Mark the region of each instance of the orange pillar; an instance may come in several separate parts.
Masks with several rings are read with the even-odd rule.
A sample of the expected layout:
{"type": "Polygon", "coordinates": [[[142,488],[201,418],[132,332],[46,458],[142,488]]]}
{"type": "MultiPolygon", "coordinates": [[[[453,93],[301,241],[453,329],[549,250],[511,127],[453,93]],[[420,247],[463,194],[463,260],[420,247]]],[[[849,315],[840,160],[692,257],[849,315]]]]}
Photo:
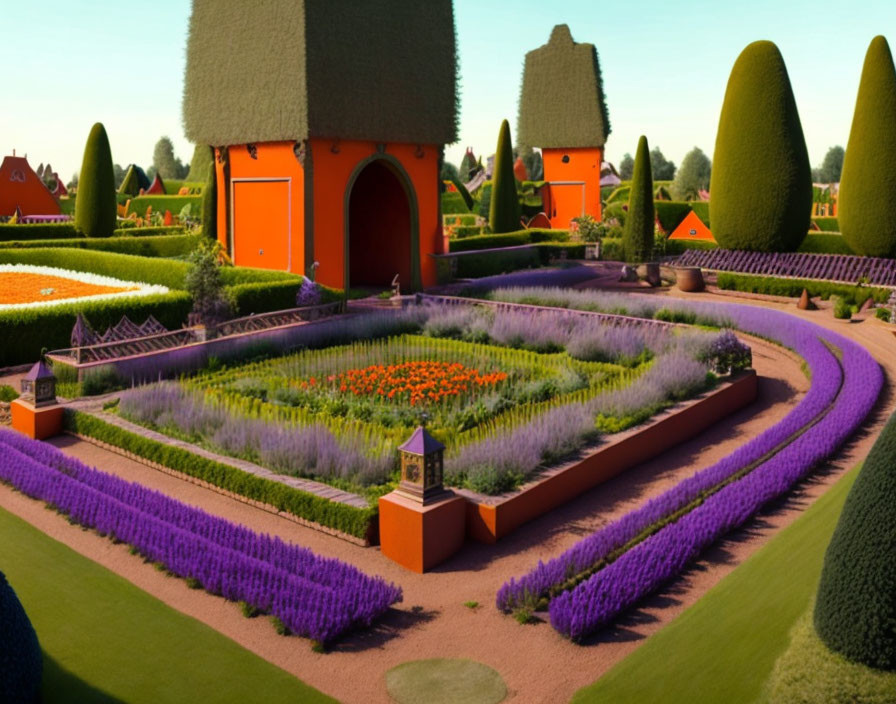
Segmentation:
{"type": "Polygon", "coordinates": [[[41,440],[56,436],[62,432],[64,411],[64,407],[58,404],[42,407],[36,407],[20,399],[15,399],[11,404],[12,428],[33,439],[41,440]]]}
{"type": "Polygon", "coordinates": [[[379,499],[379,526],[381,553],[411,571],[422,573],[429,570],[448,559],[462,547],[466,530],[466,499],[449,492],[447,497],[430,504],[424,505],[397,492],[393,492],[379,499]]]}

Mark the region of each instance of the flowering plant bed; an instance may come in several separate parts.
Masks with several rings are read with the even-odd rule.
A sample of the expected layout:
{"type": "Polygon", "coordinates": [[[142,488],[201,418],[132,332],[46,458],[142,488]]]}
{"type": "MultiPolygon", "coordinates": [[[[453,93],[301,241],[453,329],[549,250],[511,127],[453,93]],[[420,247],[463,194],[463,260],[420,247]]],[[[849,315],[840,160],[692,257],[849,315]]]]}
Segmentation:
{"type": "Polygon", "coordinates": [[[0,480],[31,497],[44,501],[76,523],[131,546],[133,552],[186,580],[190,585],[244,604],[245,614],[270,613],[278,619],[285,631],[305,636],[322,645],[355,628],[367,626],[402,598],[401,589],[378,578],[371,577],[338,560],[319,557],[309,550],[253,531],[179,502],[160,493],[92,469],[56,449],[0,429],[0,480]]]}
{"type": "Polygon", "coordinates": [[[200,375],[190,380],[141,388],[122,395],[120,413],[131,420],[221,452],[254,461],[275,471],[319,479],[353,491],[368,487],[370,499],[382,494],[396,478],[397,448],[425,417],[431,432],[448,446],[445,471],[447,483],[496,494],[518,485],[535,472],[593,442],[600,432],[614,432],[643,421],[660,409],[707,387],[707,370],[717,364],[720,349],[738,364],[749,363],[749,350],[727,333],[680,333],[668,327],[609,326],[602,322],[550,311],[540,314],[488,310],[479,305],[416,308],[390,324],[425,333],[313,350],[200,375]]]}
{"type": "MultiPolygon", "coordinates": [[[[806,359],[813,382],[810,392],[787,417],[719,462],[694,474],[669,490],[583,540],[559,556],[501,587],[497,596],[497,606],[504,611],[549,608],[552,626],[576,641],[599,628],[678,573],[705,548],[734,527],[741,525],[766,503],[785,492],[839,446],[856,429],[875,402],[883,381],[880,368],[865,350],[848,339],[782,313],[744,306],[697,304],[701,315],[726,315],[742,329],[789,346],[806,359]]],[[[611,300],[599,294],[570,294],[566,292],[529,290],[503,293],[505,298],[529,297],[561,305],[603,307],[611,300]]],[[[632,301],[632,307],[644,306],[644,314],[655,313],[661,302],[632,301]]]]}
{"type": "Polygon", "coordinates": [[[168,289],[164,286],[122,281],[111,277],[82,272],[68,271],[60,268],[18,264],[0,264],[0,311],[49,306],[76,301],[86,301],[105,300],[130,296],[144,296],[168,293],[168,289]]]}

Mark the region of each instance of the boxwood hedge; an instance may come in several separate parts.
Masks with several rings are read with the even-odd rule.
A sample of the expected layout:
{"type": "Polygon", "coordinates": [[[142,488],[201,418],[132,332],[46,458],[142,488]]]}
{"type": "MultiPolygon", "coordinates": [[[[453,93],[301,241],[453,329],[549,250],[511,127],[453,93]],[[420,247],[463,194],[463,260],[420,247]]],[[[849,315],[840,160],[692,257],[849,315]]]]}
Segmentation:
{"type": "Polygon", "coordinates": [[[185,196],[169,195],[162,196],[151,195],[147,196],[139,196],[130,200],[128,213],[135,213],[142,218],[151,205],[153,212],[163,213],[167,210],[176,216],[188,204],[192,206],[191,210],[194,216],[198,217],[201,212],[202,195],[189,195],[185,196]]]}
{"type": "Polygon", "coordinates": [[[534,228],[506,233],[468,237],[450,240],[449,246],[450,252],[457,252],[506,247],[553,241],[568,241],[570,237],[569,230],[553,229],[544,229],[534,228]]]}
{"type": "Polygon", "coordinates": [[[7,241],[14,240],[19,241],[53,239],[66,239],[84,236],[76,230],[73,221],[63,223],[29,224],[18,224],[0,223],[0,241],[7,241]]]}
{"type": "Polygon", "coordinates": [[[33,240],[0,242],[0,249],[70,248],[110,252],[146,257],[182,257],[192,252],[197,246],[202,237],[198,235],[177,234],[148,237],[139,237],[121,236],[106,238],[78,238],[54,240],[33,240]]]}
{"type": "Polygon", "coordinates": [[[879,287],[846,285],[817,280],[780,278],[737,274],[720,272],[717,278],[717,284],[720,289],[798,298],[805,288],[811,297],[819,297],[826,300],[833,296],[839,297],[851,305],[861,306],[869,297],[878,303],[886,302],[890,294],[890,289],[879,287]]]}
{"type": "Polygon", "coordinates": [[[79,411],[65,410],[65,426],[67,430],[108,443],[146,459],[249,499],[261,502],[298,517],[375,543],[377,508],[357,508],[296,489],[287,485],[248,473],[235,467],[200,456],[181,448],[147,438],[110,424],[97,417],[79,411]]]}

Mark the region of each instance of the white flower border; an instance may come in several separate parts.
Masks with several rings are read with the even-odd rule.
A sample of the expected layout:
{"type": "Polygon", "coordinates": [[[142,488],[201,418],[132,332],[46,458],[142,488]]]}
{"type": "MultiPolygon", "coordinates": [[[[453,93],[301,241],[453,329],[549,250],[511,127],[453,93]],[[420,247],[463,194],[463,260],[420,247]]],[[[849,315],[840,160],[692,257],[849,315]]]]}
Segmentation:
{"type": "Polygon", "coordinates": [[[80,272],[53,267],[24,264],[0,264],[0,281],[4,273],[27,273],[60,277],[85,283],[103,286],[122,287],[136,287],[137,290],[65,298],[59,299],[12,304],[0,304],[0,311],[18,310],[36,308],[46,308],[76,302],[86,302],[131,297],[141,297],[168,293],[169,289],[165,286],[120,280],[111,277],[85,272],[80,272]]]}

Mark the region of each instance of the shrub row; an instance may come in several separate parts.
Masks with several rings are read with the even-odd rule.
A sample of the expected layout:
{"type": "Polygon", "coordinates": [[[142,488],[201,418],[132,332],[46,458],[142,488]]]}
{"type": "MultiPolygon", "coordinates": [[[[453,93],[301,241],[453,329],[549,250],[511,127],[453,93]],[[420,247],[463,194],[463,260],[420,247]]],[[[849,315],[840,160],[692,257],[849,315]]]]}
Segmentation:
{"type": "Polygon", "coordinates": [[[541,258],[537,247],[529,247],[522,249],[509,249],[493,252],[485,252],[475,256],[471,255],[458,257],[456,275],[460,278],[477,278],[509,272],[520,269],[536,267],[541,264],[541,258]]]}
{"type": "Polygon", "coordinates": [[[201,235],[174,234],[143,238],[139,237],[121,236],[106,238],[80,238],[53,240],[0,242],[0,249],[68,248],[111,252],[146,257],[180,257],[188,254],[194,250],[202,239],[201,235]]]}
{"type": "Polygon", "coordinates": [[[458,192],[445,191],[441,196],[441,205],[443,214],[465,214],[470,212],[461,194],[458,192]]]}
{"type": "Polygon", "coordinates": [[[202,196],[198,195],[186,196],[167,195],[163,196],[151,195],[147,196],[139,196],[131,199],[128,213],[135,213],[141,217],[145,216],[147,209],[151,206],[153,212],[163,213],[167,210],[176,216],[187,204],[192,205],[192,210],[194,217],[199,215],[201,207],[202,196]]]}
{"type": "Polygon", "coordinates": [[[860,306],[870,297],[877,303],[886,303],[891,291],[887,288],[864,286],[854,286],[807,279],[790,279],[736,274],[720,272],[717,279],[717,284],[720,289],[789,297],[799,297],[805,288],[811,296],[826,300],[833,296],[839,297],[852,305],[860,306]]]}
{"type": "Polygon", "coordinates": [[[199,181],[191,181],[171,179],[165,179],[164,183],[166,194],[171,195],[177,195],[180,189],[184,187],[191,189],[196,189],[200,194],[206,183],[199,181]]]}
{"type": "Polygon", "coordinates": [[[113,445],[143,458],[252,500],[264,503],[295,516],[362,539],[370,539],[375,533],[374,523],[378,513],[376,508],[358,508],[336,502],[265,478],[250,474],[239,469],[192,453],[184,449],[150,439],[115,426],[88,414],[67,409],[65,415],[65,426],[67,430],[113,445]]]}
{"type": "MultiPolygon", "coordinates": [[[[3,332],[3,343],[0,347],[0,366],[9,366],[37,361],[43,347],[50,350],[70,347],[71,333],[78,313],[85,315],[95,329],[102,330],[119,322],[122,316],[126,315],[137,323],[142,323],[150,314],[168,328],[176,329],[181,327],[191,308],[191,298],[185,291],[173,291],[166,294],[152,296],[69,303],[51,307],[4,311],[0,313],[0,328],[3,332]]],[[[80,250],[58,250],[75,254],[80,250]]]]}
{"type": "Polygon", "coordinates": [[[120,220],[118,228],[113,231],[113,237],[148,237],[181,234],[185,234],[187,230],[182,226],[162,226],[136,227],[136,221],[124,220],[120,220]]]}
{"type": "Polygon", "coordinates": [[[811,220],[818,226],[821,231],[828,232],[840,232],[840,227],[838,217],[816,217],[811,220]]]}
{"type": "MultiPolygon", "coordinates": [[[[296,307],[296,296],[303,282],[303,278],[269,282],[254,282],[237,284],[229,287],[229,291],[235,304],[237,317],[288,309],[296,307]]],[[[340,290],[319,286],[321,293],[321,303],[327,303],[341,301],[344,293],[340,290]]]]}
{"type": "Polygon", "coordinates": [[[842,236],[838,233],[826,233],[822,234],[814,232],[810,232],[804,240],[798,250],[799,252],[830,254],[844,254],[851,255],[855,254],[850,248],[842,236]]]}
{"type": "Polygon", "coordinates": [[[483,235],[485,230],[484,226],[472,225],[462,225],[458,226],[454,226],[452,230],[452,236],[456,238],[466,238],[483,235]]]}
{"type": "Polygon", "coordinates": [[[568,230],[535,228],[500,234],[484,235],[451,240],[449,244],[450,252],[457,252],[515,246],[552,241],[568,241],[570,237],[568,230]]]}
{"type": "Polygon", "coordinates": [[[67,222],[65,223],[27,224],[18,224],[0,223],[0,241],[7,241],[14,240],[18,241],[52,239],[67,239],[81,236],[75,228],[74,223],[67,222]]]}

